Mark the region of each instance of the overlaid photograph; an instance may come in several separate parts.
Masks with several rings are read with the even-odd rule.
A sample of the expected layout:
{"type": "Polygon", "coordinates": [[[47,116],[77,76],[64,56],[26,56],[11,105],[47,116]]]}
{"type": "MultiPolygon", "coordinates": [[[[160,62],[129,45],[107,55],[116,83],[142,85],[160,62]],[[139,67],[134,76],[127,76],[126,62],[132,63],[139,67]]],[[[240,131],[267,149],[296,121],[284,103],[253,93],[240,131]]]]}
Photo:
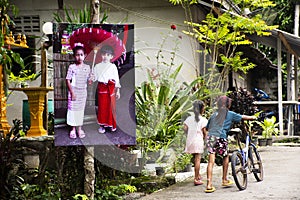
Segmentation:
{"type": "Polygon", "coordinates": [[[110,144],[119,145],[135,145],[135,104],[134,89],[135,85],[134,74],[134,58],[133,45],[134,29],[132,24],[80,24],[58,23],[53,25],[53,55],[54,77],[54,120],[55,146],[84,145],[106,145],[110,144]]]}

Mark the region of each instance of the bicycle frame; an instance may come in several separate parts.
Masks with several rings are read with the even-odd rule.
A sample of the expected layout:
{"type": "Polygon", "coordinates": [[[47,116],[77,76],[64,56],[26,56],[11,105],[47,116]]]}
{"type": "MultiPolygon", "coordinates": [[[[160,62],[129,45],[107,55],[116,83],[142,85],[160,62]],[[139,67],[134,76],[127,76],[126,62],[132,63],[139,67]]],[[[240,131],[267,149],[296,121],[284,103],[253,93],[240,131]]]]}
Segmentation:
{"type": "Polygon", "coordinates": [[[248,161],[249,145],[251,141],[250,142],[250,137],[248,133],[249,132],[247,132],[245,144],[245,146],[246,147],[242,148],[240,139],[239,138],[237,134],[238,134],[240,133],[235,133],[237,138],[237,141],[239,148],[237,151],[241,153],[243,159],[242,160],[242,165],[245,171],[246,169],[247,171],[248,167],[247,163],[248,161]]]}
{"type": "Polygon", "coordinates": [[[252,142],[249,134],[247,130],[245,128],[244,132],[245,136],[245,141],[240,139],[239,134],[242,134],[242,129],[237,129],[239,130],[230,130],[228,134],[231,135],[235,133],[238,146],[239,146],[237,150],[235,150],[232,154],[231,160],[232,172],[235,182],[237,186],[240,190],[243,190],[247,188],[247,176],[248,172],[253,173],[257,181],[262,181],[263,177],[263,172],[262,163],[258,152],[256,147],[252,142]],[[245,143],[245,147],[243,149],[241,143],[245,143]]]}

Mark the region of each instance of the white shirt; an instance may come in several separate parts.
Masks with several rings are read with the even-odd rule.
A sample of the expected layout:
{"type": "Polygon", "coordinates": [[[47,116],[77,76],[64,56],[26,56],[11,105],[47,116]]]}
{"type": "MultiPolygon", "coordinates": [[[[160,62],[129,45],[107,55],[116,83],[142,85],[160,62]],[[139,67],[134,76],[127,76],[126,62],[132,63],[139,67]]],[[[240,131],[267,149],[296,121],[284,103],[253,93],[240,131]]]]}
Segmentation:
{"type": "Polygon", "coordinates": [[[96,64],[94,70],[94,74],[95,78],[94,81],[102,82],[104,83],[108,83],[109,80],[114,80],[116,83],[115,87],[121,88],[119,77],[118,71],[116,65],[112,63],[105,63],[101,62],[101,63],[96,64]]]}

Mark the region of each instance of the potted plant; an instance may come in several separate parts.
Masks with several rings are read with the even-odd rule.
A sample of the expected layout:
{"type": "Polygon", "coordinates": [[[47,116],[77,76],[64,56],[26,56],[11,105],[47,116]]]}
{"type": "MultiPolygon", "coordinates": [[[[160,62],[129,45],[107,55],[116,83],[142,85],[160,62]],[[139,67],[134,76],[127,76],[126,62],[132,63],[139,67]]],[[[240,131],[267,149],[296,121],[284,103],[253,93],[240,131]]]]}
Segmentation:
{"type": "Polygon", "coordinates": [[[175,162],[175,171],[178,172],[183,171],[185,172],[192,171],[192,164],[191,160],[192,158],[192,154],[181,153],[177,158],[177,160],[175,162]]]}
{"type": "Polygon", "coordinates": [[[277,136],[279,132],[278,125],[279,127],[279,123],[276,123],[276,118],[277,117],[273,116],[270,118],[265,118],[263,122],[258,122],[262,129],[262,139],[259,139],[259,141],[262,141],[263,138],[266,142],[266,145],[272,145],[272,137],[273,135],[277,136]]]}

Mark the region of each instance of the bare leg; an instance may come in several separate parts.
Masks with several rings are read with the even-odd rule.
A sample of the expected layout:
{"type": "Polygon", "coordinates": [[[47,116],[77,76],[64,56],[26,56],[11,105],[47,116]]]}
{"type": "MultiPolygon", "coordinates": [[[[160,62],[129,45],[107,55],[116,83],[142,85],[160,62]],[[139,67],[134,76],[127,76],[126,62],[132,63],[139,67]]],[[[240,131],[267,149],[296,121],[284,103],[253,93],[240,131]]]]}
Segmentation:
{"type": "Polygon", "coordinates": [[[213,168],[215,161],[215,154],[209,154],[209,159],[207,167],[207,188],[212,188],[212,178],[213,168]]]}
{"type": "Polygon", "coordinates": [[[195,180],[199,180],[201,176],[200,175],[200,160],[201,154],[197,153],[195,154],[194,155],[194,170],[195,180]]]}
{"type": "Polygon", "coordinates": [[[223,175],[222,180],[223,184],[225,182],[227,182],[227,175],[229,163],[229,155],[227,155],[227,156],[223,158],[223,175]]]}

